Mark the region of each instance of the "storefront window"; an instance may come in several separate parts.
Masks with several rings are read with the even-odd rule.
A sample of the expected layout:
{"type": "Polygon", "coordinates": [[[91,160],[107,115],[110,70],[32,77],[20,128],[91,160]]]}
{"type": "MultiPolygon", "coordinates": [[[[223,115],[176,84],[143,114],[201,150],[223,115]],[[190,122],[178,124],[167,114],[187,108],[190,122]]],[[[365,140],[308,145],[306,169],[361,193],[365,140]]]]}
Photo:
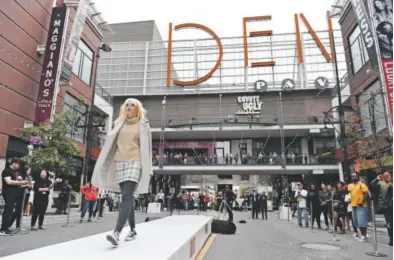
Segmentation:
{"type": "Polygon", "coordinates": [[[76,56],[74,61],[73,68],[72,72],[88,85],[90,85],[91,81],[92,68],[93,60],[93,53],[87,45],[82,41],[80,41],[79,44],[76,56]]]}
{"type": "Polygon", "coordinates": [[[352,63],[353,75],[357,73],[369,59],[369,58],[365,45],[359,26],[356,26],[352,33],[350,35],[348,39],[348,40],[350,47],[350,52],[352,63]]]}
{"type": "Polygon", "coordinates": [[[387,116],[384,105],[384,97],[381,92],[381,88],[380,81],[376,81],[365,91],[358,97],[358,101],[360,113],[362,121],[363,130],[365,130],[365,136],[373,135],[387,127],[387,116]]]}
{"type": "MultiPolygon", "coordinates": [[[[86,121],[87,117],[86,114],[87,110],[87,106],[86,105],[80,106],[78,106],[79,102],[79,100],[72,96],[67,93],[66,92],[64,99],[64,111],[72,111],[72,113],[78,116],[80,116],[80,118],[78,122],[78,126],[82,126],[86,125],[86,121]]],[[[75,133],[71,133],[70,132],[69,137],[76,141],[80,143],[84,143],[85,135],[85,128],[83,127],[78,127],[75,133]]]]}

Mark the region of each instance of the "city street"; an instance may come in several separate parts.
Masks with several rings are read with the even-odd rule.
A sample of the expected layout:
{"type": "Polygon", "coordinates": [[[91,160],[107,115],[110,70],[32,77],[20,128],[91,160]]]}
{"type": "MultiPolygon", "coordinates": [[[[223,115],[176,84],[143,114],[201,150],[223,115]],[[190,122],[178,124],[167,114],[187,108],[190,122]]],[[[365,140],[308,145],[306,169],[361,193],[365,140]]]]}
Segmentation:
{"type": "MultiPolygon", "coordinates": [[[[289,222],[286,220],[278,220],[278,215],[274,213],[268,213],[269,221],[257,220],[251,219],[251,213],[241,213],[237,212],[234,216],[234,219],[237,224],[237,233],[234,235],[217,235],[211,247],[203,259],[210,260],[222,259],[235,260],[242,260],[275,259],[290,260],[345,259],[375,259],[364,254],[373,251],[372,234],[368,243],[362,243],[357,241],[349,235],[337,235],[338,241],[334,241],[332,234],[322,230],[313,230],[298,227],[295,220],[289,222]],[[323,244],[322,249],[311,249],[303,248],[303,244],[323,244]],[[239,224],[238,221],[242,219],[247,220],[247,224],[239,224]],[[339,248],[329,248],[336,245],[339,248]]],[[[392,259],[393,255],[391,246],[379,244],[379,251],[388,255],[387,259],[392,259]]]]}
{"type": "MultiPolygon", "coordinates": [[[[302,260],[313,259],[373,259],[364,253],[373,251],[372,234],[368,243],[358,242],[349,235],[337,235],[338,241],[334,241],[332,234],[322,230],[313,230],[297,227],[295,219],[289,222],[285,220],[278,220],[277,213],[268,213],[269,221],[251,219],[251,212],[235,212],[235,220],[238,232],[234,235],[212,235],[212,244],[208,242],[202,251],[206,251],[202,259],[210,260],[223,259],[235,260],[282,259],[302,260]],[[317,249],[302,248],[304,244],[319,244],[317,249]],[[239,224],[238,220],[246,220],[247,224],[239,224]]],[[[30,232],[24,235],[17,235],[9,237],[0,237],[0,257],[80,238],[112,230],[118,213],[105,213],[104,218],[97,222],[78,224],[77,212],[72,219],[71,226],[66,228],[58,221],[54,220],[46,223],[47,230],[30,232]]],[[[379,247],[379,251],[388,255],[387,259],[392,259],[392,248],[386,245],[388,241],[386,236],[381,232],[379,247]]],[[[137,224],[143,222],[148,215],[137,212],[136,217],[137,224]]],[[[199,212],[204,215],[216,216],[216,212],[199,212]]],[[[167,211],[154,216],[168,216],[167,211]]],[[[185,214],[197,214],[197,211],[190,211],[185,214]]],[[[55,220],[55,216],[48,216],[51,217],[55,220]]]]}

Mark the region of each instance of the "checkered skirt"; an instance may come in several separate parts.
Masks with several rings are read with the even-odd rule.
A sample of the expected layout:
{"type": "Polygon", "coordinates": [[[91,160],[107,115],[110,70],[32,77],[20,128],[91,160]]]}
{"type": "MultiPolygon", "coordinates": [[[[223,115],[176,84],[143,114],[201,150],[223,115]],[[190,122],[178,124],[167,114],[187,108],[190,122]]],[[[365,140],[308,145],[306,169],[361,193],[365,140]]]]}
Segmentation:
{"type": "Polygon", "coordinates": [[[132,181],[138,183],[139,183],[141,176],[141,166],[140,161],[132,161],[128,162],[122,161],[117,161],[116,164],[116,180],[119,184],[120,183],[127,181],[132,181]]]}

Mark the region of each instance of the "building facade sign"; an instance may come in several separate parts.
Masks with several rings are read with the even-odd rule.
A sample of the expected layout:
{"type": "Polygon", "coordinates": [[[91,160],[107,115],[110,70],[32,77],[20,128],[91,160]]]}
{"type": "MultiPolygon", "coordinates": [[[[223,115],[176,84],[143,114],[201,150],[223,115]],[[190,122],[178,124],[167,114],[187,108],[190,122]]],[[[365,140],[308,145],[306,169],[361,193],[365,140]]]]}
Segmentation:
{"type": "Polygon", "coordinates": [[[391,124],[393,123],[392,118],[393,120],[393,41],[393,12],[392,14],[393,7],[392,1],[386,0],[378,0],[373,2],[373,7],[371,7],[372,14],[373,18],[374,27],[376,31],[377,37],[377,47],[378,45],[381,61],[381,67],[383,72],[387,95],[389,111],[390,115],[390,120],[391,124]]]}
{"type": "Polygon", "coordinates": [[[240,107],[239,107],[237,112],[234,114],[239,115],[257,115],[261,114],[263,103],[260,99],[260,96],[256,95],[254,96],[239,96],[237,97],[237,101],[240,107]]]}
{"type": "Polygon", "coordinates": [[[378,65],[377,59],[375,42],[373,36],[372,26],[370,23],[368,14],[363,0],[351,0],[353,10],[354,10],[358,24],[358,25],[363,36],[364,43],[368,53],[368,55],[373,65],[374,66],[378,65]]]}
{"type": "MultiPolygon", "coordinates": [[[[193,23],[187,23],[176,25],[174,28],[171,22],[169,25],[169,39],[167,51],[167,75],[166,84],[168,88],[172,84],[180,86],[196,86],[206,81],[211,78],[220,66],[224,53],[224,49],[220,37],[211,29],[201,24],[193,23]],[[201,30],[207,33],[215,40],[218,50],[218,56],[215,64],[207,74],[197,79],[189,81],[171,80],[172,62],[172,46],[173,42],[172,37],[172,32],[184,29],[189,29],[191,28],[201,30]]],[[[272,67],[276,64],[275,60],[262,61],[254,62],[250,62],[248,48],[249,48],[247,36],[248,35],[247,28],[247,22],[266,21],[273,19],[271,15],[262,15],[264,16],[244,17],[243,20],[243,44],[244,64],[245,68],[252,67],[272,67]]],[[[304,56],[301,41],[299,23],[299,16],[308,29],[308,32],[312,35],[313,39],[324,57],[327,63],[331,63],[332,58],[318,37],[310,24],[304,15],[302,14],[294,14],[296,26],[297,46],[297,50],[299,63],[304,63],[304,56]]],[[[272,30],[265,30],[263,31],[256,31],[248,33],[251,36],[265,36],[274,34],[272,30]]],[[[329,25],[330,36],[332,32],[332,28],[329,25]]],[[[330,24],[330,17],[328,14],[327,18],[330,24]]],[[[330,40],[330,46],[332,49],[332,43],[330,40]]],[[[356,2],[360,0],[352,0],[356,2]]]]}
{"type": "Polygon", "coordinates": [[[41,77],[39,87],[36,109],[35,116],[35,123],[38,125],[45,123],[51,119],[53,108],[54,99],[56,98],[57,89],[59,83],[60,59],[62,56],[65,37],[65,29],[67,28],[68,14],[68,9],[65,7],[57,7],[53,8],[48,33],[46,48],[45,52],[41,77]]]}
{"type": "Polygon", "coordinates": [[[78,47],[79,42],[82,35],[90,0],[80,0],[74,21],[72,27],[67,45],[65,49],[65,52],[63,60],[62,69],[60,77],[60,83],[63,85],[68,85],[71,77],[74,60],[77,53],[78,47]]]}

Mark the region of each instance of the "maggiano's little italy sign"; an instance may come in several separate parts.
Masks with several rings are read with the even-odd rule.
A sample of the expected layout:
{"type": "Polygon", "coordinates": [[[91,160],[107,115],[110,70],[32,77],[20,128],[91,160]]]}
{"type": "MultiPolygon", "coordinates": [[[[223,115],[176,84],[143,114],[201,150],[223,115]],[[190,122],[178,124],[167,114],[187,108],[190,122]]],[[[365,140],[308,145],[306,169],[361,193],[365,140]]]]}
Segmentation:
{"type": "Polygon", "coordinates": [[[260,101],[260,96],[256,95],[252,96],[238,96],[237,98],[237,102],[239,105],[238,111],[234,114],[239,115],[260,115],[263,107],[263,103],[264,102],[260,101]]]}
{"type": "Polygon", "coordinates": [[[35,123],[38,125],[45,123],[51,119],[54,100],[56,93],[56,89],[58,85],[60,66],[61,65],[60,58],[63,52],[63,46],[65,38],[65,34],[64,32],[67,27],[68,15],[68,9],[65,7],[57,7],[53,8],[48,33],[46,48],[45,52],[41,77],[39,87],[35,117],[35,123]]]}

